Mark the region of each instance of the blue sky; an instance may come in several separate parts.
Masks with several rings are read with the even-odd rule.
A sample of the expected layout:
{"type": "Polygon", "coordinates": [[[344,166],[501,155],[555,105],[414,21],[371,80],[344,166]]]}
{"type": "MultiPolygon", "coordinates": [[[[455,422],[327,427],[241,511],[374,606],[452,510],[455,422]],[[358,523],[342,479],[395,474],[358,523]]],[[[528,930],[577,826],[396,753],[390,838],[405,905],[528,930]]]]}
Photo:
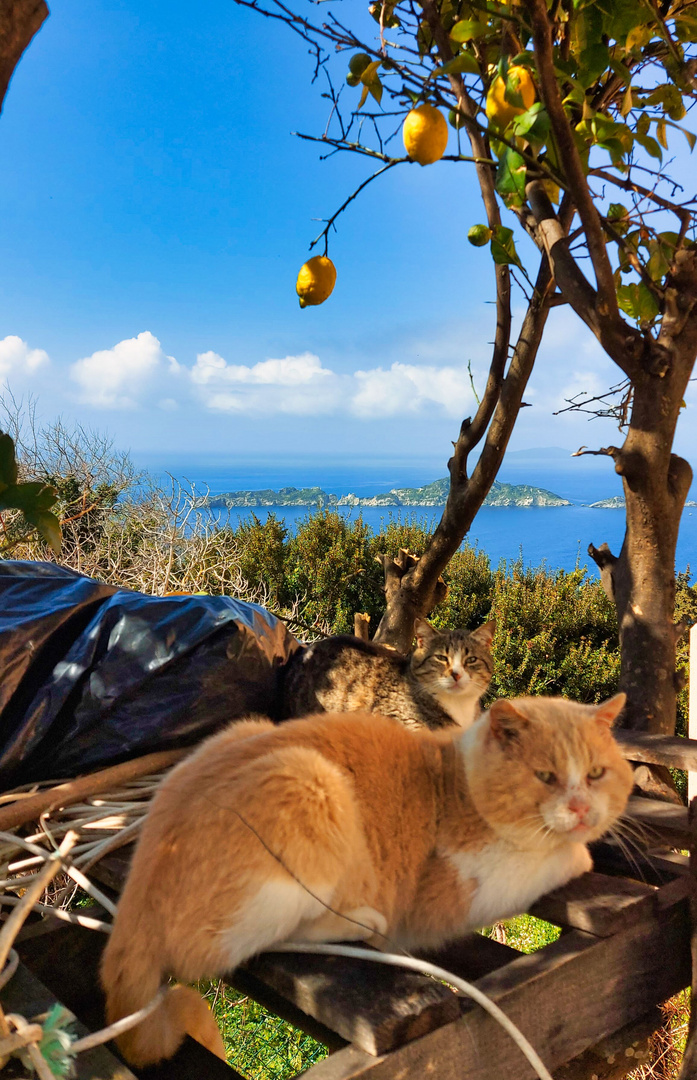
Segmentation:
{"type": "MultiPolygon", "coordinates": [[[[73,419],[108,431],[140,457],[216,453],[252,460],[259,454],[326,458],[352,453],[445,462],[461,418],[474,408],[466,367],[468,359],[482,387],[492,333],[492,275],[488,249],[474,250],[466,241],[467,228],[482,217],[471,169],[447,163],[399,167],[370,187],[342,217],[329,250],[339,273],[334,295],[321,307],[300,310],[294,288],[296,274],[320,225],[369,172],[369,162],[344,154],[320,163],[318,148],[293,136],[292,131],[322,132],[328,105],[311,85],[312,63],[301,41],[285,29],[223,0],[196,6],[140,0],[54,0],[50,16],[16,71],[0,121],[0,376],[15,394],[35,394],[40,417],[73,419]]],[[[523,411],[512,447],[598,445],[618,437],[611,426],[551,415],[570,392],[604,389],[617,373],[569,310],[556,309],[526,398],[534,407],[523,411]]],[[[691,457],[697,437],[693,426],[683,422],[677,443],[691,457]]],[[[694,169],[684,154],[677,165],[687,177],[694,169]]]]}

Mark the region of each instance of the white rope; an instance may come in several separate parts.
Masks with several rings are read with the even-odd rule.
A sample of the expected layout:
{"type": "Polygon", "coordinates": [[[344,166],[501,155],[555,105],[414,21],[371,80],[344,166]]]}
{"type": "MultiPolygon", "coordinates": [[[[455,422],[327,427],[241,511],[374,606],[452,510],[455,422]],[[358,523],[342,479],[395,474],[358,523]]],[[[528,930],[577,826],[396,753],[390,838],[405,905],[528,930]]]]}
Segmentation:
{"type": "Polygon", "coordinates": [[[523,1053],[535,1071],[540,1080],[554,1080],[535,1050],[523,1034],[498,1006],[479,990],[476,986],[438,966],[416,958],[394,954],[380,952],[358,947],[336,944],[292,943],[283,943],[272,948],[269,952],[295,952],[345,956],[414,970],[426,975],[430,975],[451,985],[474,1000],[504,1028],[523,1053]]]}

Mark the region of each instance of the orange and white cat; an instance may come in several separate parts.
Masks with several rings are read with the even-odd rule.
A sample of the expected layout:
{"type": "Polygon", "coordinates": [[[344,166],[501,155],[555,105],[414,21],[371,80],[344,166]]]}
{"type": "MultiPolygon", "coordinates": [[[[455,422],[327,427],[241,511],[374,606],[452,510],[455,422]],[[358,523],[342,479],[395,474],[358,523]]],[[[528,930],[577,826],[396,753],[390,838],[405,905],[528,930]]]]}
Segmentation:
{"type": "MultiPolygon", "coordinates": [[[[632,784],[631,768],[623,759],[609,729],[626,700],[621,693],[599,706],[585,706],[557,698],[498,700],[468,731],[409,731],[395,721],[371,714],[324,714],[275,726],[263,719],[238,722],[205,743],[169,775],[152,802],[101,965],[109,1023],[143,1007],[169,977],[188,982],[229,972],[247,958],[282,941],[364,940],[388,949],[436,947],[473,929],[524,910],[539,896],[592,868],[587,843],[603,834],[623,812],[632,784]]],[[[210,1012],[194,990],[176,985],[147,1019],[119,1039],[120,1047],[129,1061],[141,1066],[171,1056],[187,1031],[222,1057],[223,1044],[210,1012]]]]}

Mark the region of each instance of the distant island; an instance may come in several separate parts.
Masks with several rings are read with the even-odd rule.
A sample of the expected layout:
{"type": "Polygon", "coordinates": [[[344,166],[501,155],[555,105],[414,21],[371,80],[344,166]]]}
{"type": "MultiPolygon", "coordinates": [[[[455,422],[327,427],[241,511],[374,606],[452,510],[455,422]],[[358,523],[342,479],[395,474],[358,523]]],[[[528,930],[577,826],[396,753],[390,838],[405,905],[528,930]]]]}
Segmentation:
{"type": "MultiPolygon", "coordinates": [[[[405,488],[395,489],[369,497],[359,497],[352,493],[340,496],[328,493],[318,487],[301,488],[283,487],[277,491],[269,489],[227,492],[207,497],[204,501],[210,508],[269,507],[324,507],[328,508],[345,507],[423,507],[444,505],[448,494],[449,479],[443,478],[418,488],[405,488]]],[[[501,507],[556,507],[573,505],[568,501],[547,490],[527,485],[513,485],[495,481],[483,505],[501,507]]]]}
{"type": "MultiPolygon", "coordinates": [[[[606,499],[590,504],[590,508],[597,509],[625,509],[625,498],[622,496],[617,496],[606,499]]],[[[695,507],[697,502],[693,501],[686,501],[684,505],[687,507],[695,507]]]]}

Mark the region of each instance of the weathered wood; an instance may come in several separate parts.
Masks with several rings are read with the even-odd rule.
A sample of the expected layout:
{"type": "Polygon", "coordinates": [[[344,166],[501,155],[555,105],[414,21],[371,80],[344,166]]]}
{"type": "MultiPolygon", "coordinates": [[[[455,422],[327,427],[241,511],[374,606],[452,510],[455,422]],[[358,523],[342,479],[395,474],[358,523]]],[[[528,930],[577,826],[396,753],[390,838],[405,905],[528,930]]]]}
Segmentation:
{"type": "MultiPolygon", "coordinates": [[[[548,1068],[555,1069],[579,1055],[606,1036],[645,1014],[648,1007],[670,997],[689,982],[687,911],[684,902],[611,937],[598,938],[574,929],[537,953],[521,958],[478,981],[478,986],[498,1003],[540,1052],[548,1068]],[[606,991],[610,979],[612,993],[606,991]]],[[[354,1047],[349,1047],[307,1070],[307,1080],[422,1080],[423,1076],[437,1076],[439,1080],[491,1080],[491,1076],[530,1080],[534,1073],[506,1033],[480,1009],[466,1005],[463,1017],[376,1059],[354,1047]]]]}
{"type": "MultiPolygon", "coordinates": [[[[244,987],[246,976],[250,974],[257,987],[257,992],[247,983],[250,991],[259,1001],[258,990],[267,996],[269,987],[285,1001],[289,1000],[307,1016],[315,1017],[325,1027],[372,1054],[383,1053],[457,1017],[460,1012],[459,1000],[449,988],[434,980],[414,973],[343,958],[267,954],[251,962],[229,978],[233,985],[244,987]]],[[[473,982],[521,955],[516,950],[478,934],[470,934],[447,949],[428,955],[428,959],[473,982]]]]}
{"type": "MultiPolygon", "coordinates": [[[[680,1080],[696,1080],[697,1076],[697,896],[694,891],[690,901],[690,949],[692,973],[690,1014],[687,1041],[680,1074],[680,1080]]],[[[688,813],[689,823],[692,830],[692,841],[690,845],[690,880],[693,885],[697,885],[697,845],[695,835],[695,828],[697,824],[697,798],[691,799],[688,813]]]]}
{"type": "Polygon", "coordinates": [[[671,845],[683,848],[688,846],[690,838],[690,830],[688,824],[687,809],[683,806],[640,797],[632,797],[629,801],[626,816],[637,825],[644,835],[647,845],[657,844],[663,841],[669,841],[671,845]]]}
{"type": "MultiPolygon", "coordinates": [[[[28,1020],[44,1014],[59,1002],[52,992],[29,971],[25,964],[20,964],[14,976],[0,994],[0,1002],[6,1013],[18,1013],[28,1020]]],[[[75,1058],[76,1070],[76,1080],[116,1080],[137,1080],[134,1074],[104,1045],[80,1054],[75,1058]]],[[[88,1029],[75,1019],[72,1030],[81,1037],[88,1034],[88,1029]]]]}
{"type": "Polygon", "coordinates": [[[635,761],[663,765],[667,767],[688,770],[697,770],[697,740],[688,739],[683,737],[658,735],[626,729],[618,728],[613,732],[625,758],[635,761]]]}
{"type": "Polygon", "coordinates": [[[469,981],[473,982],[494,971],[520,956],[520,952],[514,948],[478,933],[472,933],[442,950],[420,954],[429,961],[469,981]]]}
{"type": "Polygon", "coordinates": [[[382,1054],[456,1018],[460,1012],[459,998],[450,988],[435,980],[401,969],[391,969],[364,961],[338,957],[266,953],[245,966],[251,973],[302,1010],[348,1041],[372,1054],[382,1054]]]}
{"type": "Polygon", "coordinates": [[[661,1010],[656,1006],[644,1016],[591,1047],[578,1057],[562,1066],[554,1072],[554,1080],[589,1080],[592,1076],[596,1080],[622,1080],[630,1072],[647,1063],[651,1055],[651,1040],[653,1035],[665,1022],[661,1010]]]}
{"type": "Polygon", "coordinates": [[[627,879],[591,872],[544,896],[530,908],[530,914],[559,926],[584,930],[599,936],[607,936],[644,918],[654,908],[656,887],[627,879]]]}
{"type": "Polygon", "coordinates": [[[646,884],[663,885],[676,877],[684,876],[689,873],[689,861],[687,856],[667,848],[662,848],[646,851],[632,847],[630,851],[631,859],[626,853],[614,840],[608,838],[591,846],[595,871],[613,876],[622,876],[638,880],[646,884]]]}
{"type": "MultiPolygon", "coordinates": [[[[20,942],[18,948],[21,958],[34,975],[39,977],[49,993],[56,995],[81,1022],[82,1034],[105,1027],[102,995],[99,985],[99,963],[107,937],[80,927],[63,924],[60,928],[50,933],[20,942]]],[[[187,1038],[172,1059],[152,1068],[136,1070],[140,1080],[244,1080],[242,1076],[192,1039],[187,1038]]],[[[82,1080],[112,1080],[110,1075],[96,1071],[78,1074],[82,1080]]],[[[123,1080],[129,1080],[134,1075],[126,1069],[123,1080]]],[[[122,1080],[122,1074],[115,1074],[114,1080],[122,1080]]]]}
{"type": "Polygon", "coordinates": [[[46,789],[32,795],[19,795],[10,802],[11,794],[0,797],[0,831],[6,831],[36,819],[44,812],[74,804],[92,795],[115,789],[121,785],[139,777],[158,773],[191,752],[192,747],[157,752],[139,757],[46,789]]]}

